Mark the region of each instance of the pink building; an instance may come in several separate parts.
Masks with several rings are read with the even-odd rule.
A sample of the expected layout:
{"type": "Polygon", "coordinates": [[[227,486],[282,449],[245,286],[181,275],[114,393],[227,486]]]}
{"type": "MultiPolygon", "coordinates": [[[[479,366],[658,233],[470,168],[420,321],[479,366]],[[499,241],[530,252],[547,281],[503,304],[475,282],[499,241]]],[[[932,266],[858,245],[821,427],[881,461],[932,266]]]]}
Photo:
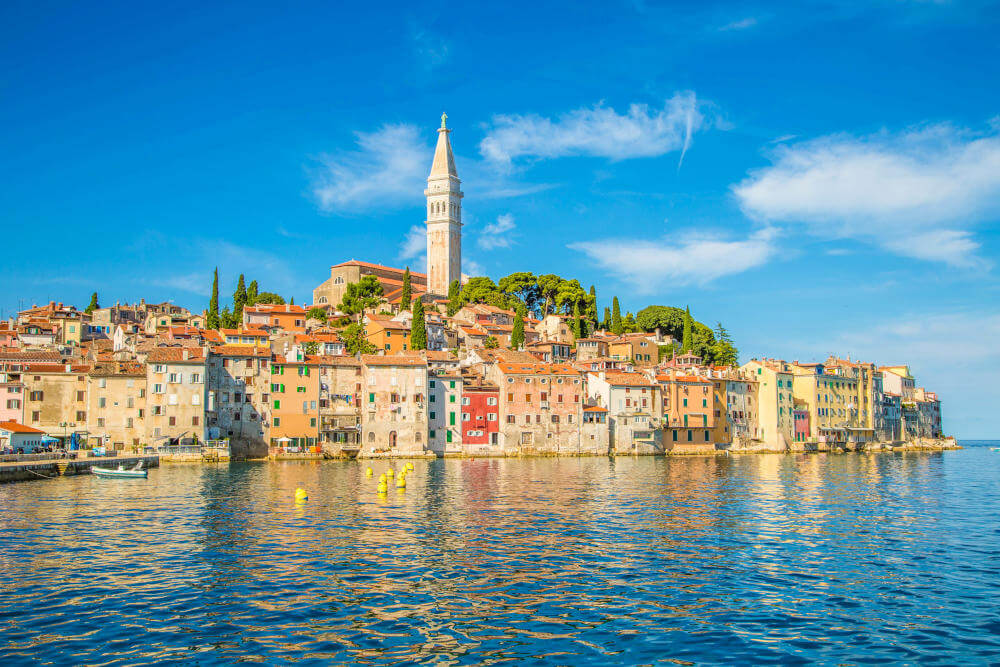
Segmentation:
{"type": "Polygon", "coordinates": [[[811,432],[810,427],[810,415],[808,407],[804,405],[800,407],[797,404],[793,411],[793,437],[795,442],[804,442],[809,440],[811,432]]]}

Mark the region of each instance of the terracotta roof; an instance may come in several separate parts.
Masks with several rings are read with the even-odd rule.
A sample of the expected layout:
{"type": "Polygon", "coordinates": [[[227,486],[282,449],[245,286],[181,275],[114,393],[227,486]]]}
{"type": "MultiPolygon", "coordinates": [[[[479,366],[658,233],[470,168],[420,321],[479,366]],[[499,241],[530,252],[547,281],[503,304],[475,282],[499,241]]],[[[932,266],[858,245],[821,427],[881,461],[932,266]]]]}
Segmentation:
{"type": "Polygon", "coordinates": [[[640,373],[614,372],[608,372],[605,376],[606,380],[611,384],[615,385],[630,386],[654,386],[648,377],[640,373]]]}
{"type": "Polygon", "coordinates": [[[269,347],[265,346],[257,346],[249,344],[226,344],[217,346],[212,349],[212,353],[219,356],[243,356],[270,357],[271,351],[269,347]]]}
{"type": "Polygon", "coordinates": [[[608,412],[608,410],[602,407],[598,406],[585,406],[583,409],[584,412],[608,412]]]}
{"type": "Polygon", "coordinates": [[[504,374],[546,374],[569,375],[580,375],[579,371],[570,365],[564,364],[526,363],[514,363],[500,362],[496,365],[504,374]]]}
{"type": "MultiPolygon", "coordinates": [[[[401,275],[404,273],[405,269],[400,269],[353,259],[330,267],[333,268],[348,266],[361,266],[371,268],[397,272],[401,275]]],[[[415,277],[426,279],[426,274],[418,273],[411,271],[411,279],[415,277]]]]}
{"type": "Polygon", "coordinates": [[[145,377],[146,373],[146,366],[139,362],[130,361],[126,362],[115,362],[112,360],[97,364],[90,372],[89,375],[95,377],[110,377],[114,376],[137,377],[145,377]]]}
{"type": "Polygon", "coordinates": [[[289,314],[304,315],[306,311],[303,306],[287,304],[258,304],[258,305],[246,307],[244,311],[265,314],[289,314]]]}
{"type": "Polygon", "coordinates": [[[364,365],[369,366],[426,366],[426,362],[423,357],[410,354],[399,354],[397,355],[362,355],[361,360],[364,365]]]}
{"type": "Polygon", "coordinates": [[[443,350],[439,351],[435,350],[426,350],[424,353],[426,358],[431,361],[453,361],[457,363],[458,361],[457,357],[453,356],[450,351],[443,350]]]}
{"type": "Polygon", "coordinates": [[[360,366],[361,362],[353,356],[339,355],[341,356],[329,355],[311,355],[310,358],[315,360],[321,365],[344,366],[360,366]]]}
{"type": "Polygon", "coordinates": [[[30,363],[22,365],[22,371],[34,373],[66,373],[68,364],[70,367],[69,373],[76,374],[89,372],[91,366],[87,364],[72,364],[50,363],[30,363]]]}
{"type": "Polygon", "coordinates": [[[205,358],[200,348],[184,347],[161,347],[150,350],[147,357],[147,362],[152,363],[203,363],[205,358]],[[188,355],[188,359],[183,358],[185,351],[188,355]]]}
{"type": "Polygon", "coordinates": [[[12,433],[33,434],[41,434],[45,432],[13,421],[4,421],[0,423],[0,430],[8,431],[12,433]]]}

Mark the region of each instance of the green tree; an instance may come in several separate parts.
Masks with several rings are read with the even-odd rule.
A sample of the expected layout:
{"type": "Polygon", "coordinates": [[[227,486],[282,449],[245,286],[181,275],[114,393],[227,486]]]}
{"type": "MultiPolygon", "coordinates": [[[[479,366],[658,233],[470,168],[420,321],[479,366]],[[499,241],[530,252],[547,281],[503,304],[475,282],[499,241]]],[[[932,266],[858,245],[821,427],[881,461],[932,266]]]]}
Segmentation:
{"type": "Polygon", "coordinates": [[[485,349],[495,349],[499,347],[498,340],[492,335],[487,337],[484,341],[483,345],[485,349]]]}
{"type": "Polygon", "coordinates": [[[289,300],[289,305],[293,305],[295,304],[294,300],[294,296],[291,296],[289,300]]]}
{"type": "Polygon", "coordinates": [[[313,319],[325,324],[328,322],[327,312],[322,308],[318,307],[312,307],[307,313],[307,319],[313,319]]]}
{"type": "Polygon", "coordinates": [[[694,343],[693,338],[693,322],[690,313],[689,305],[685,311],[683,323],[682,346],[682,350],[685,352],[692,352],[694,343]]]}
{"type": "Polygon", "coordinates": [[[685,310],[679,308],[666,306],[650,305],[637,312],[636,321],[640,329],[650,332],[660,329],[661,334],[671,336],[676,339],[681,339],[684,323],[685,310]]]}
{"type": "Polygon", "coordinates": [[[590,321],[592,330],[598,326],[598,312],[596,292],[595,286],[591,284],[589,291],[589,297],[586,312],[586,318],[590,321]]]}
{"type": "Polygon", "coordinates": [[[243,311],[247,301],[247,293],[244,275],[241,273],[239,277],[238,282],[233,299],[233,315],[237,321],[242,321],[243,311]]]}
{"type": "Polygon", "coordinates": [[[403,310],[410,309],[412,299],[411,276],[408,265],[405,269],[402,281],[402,287],[400,309],[403,310]]]}
{"type": "Polygon", "coordinates": [[[304,354],[309,355],[316,355],[319,350],[319,342],[314,340],[310,340],[312,341],[307,341],[302,344],[302,350],[304,354]]]}
{"type": "Polygon", "coordinates": [[[90,314],[95,310],[99,308],[98,300],[98,296],[97,292],[93,292],[92,296],[88,306],[84,310],[85,313],[90,314]]]}
{"type": "Polygon", "coordinates": [[[501,279],[498,283],[499,290],[506,295],[515,298],[525,306],[527,310],[534,311],[538,304],[540,293],[536,276],[530,272],[515,272],[501,279]]]}
{"type": "Polygon", "coordinates": [[[611,323],[611,312],[609,307],[604,307],[603,319],[600,325],[602,329],[606,330],[610,329],[611,323]]]}
{"type": "Polygon", "coordinates": [[[271,305],[285,305],[285,299],[276,293],[268,292],[260,292],[257,296],[254,305],[270,304],[271,305]]]}
{"type": "Polygon", "coordinates": [[[621,335],[624,331],[619,302],[617,295],[613,298],[612,311],[611,330],[614,335],[621,335]]]}
{"type": "Polygon", "coordinates": [[[734,366],[738,364],[738,350],[734,345],[730,335],[719,321],[715,333],[715,344],[712,350],[712,357],[715,364],[729,366],[734,366]]]}
{"type": "Polygon", "coordinates": [[[519,350],[524,346],[525,340],[525,324],[523,315],[519,312],[515,315],[510,341],[512,349],[519,350]]]}
{"type": "Polygon", "coordinates": [[[623,320],[622,326],[624,331],[629,333],[638,332],[639,328],[636,323],[636,321],[632,313],[628,312],[623,320]]]}
{"type": "Polygon", "coordinates": [[[447,315],[451,317],[462,308],[461,292],[460,282],[456,279],[449,284],[447,310],[447,315]]]}
{"type": "Polygon", "coordinates": [[[366,354],[372,354],[376,352],[376,348],[371,342],[367,340],[367,334],[363,325],[359,323],[352,323],[343,329],[340,333],[340,337],[345,346],[345,350],[349,355],[366,354]]]}
{"type": "Polygon", "coordinates": [[[546,274],[538,277],[537,281],[539,297],[543,303],[541,315],[543,317],[554,312],[556,305],[556,299],[563,281],[562,277],[552,274],[546,274]]]}
{"type": "Polygon", "coordinates": [[[575,303],[573,307],[573,316],[572,329],[575,340],[576,339],[582,338],[584,334],[582,332],[582,323],[579,305],[579,303],[575,303]]]}
{"type": "Polygon", "coordinates": [[[460,296],[463,303],[481,303],[495,306],[503,308],[507,307],[507,301],[505,296],[491,279],[485,276],[479,276],[471,278],[462,288],[460,296]]]}
{"type": "Polygon", "coordinates": [[[220,328],[221,324],[219,309],[219,287],[218,270],[216,266],[214,273],[214,277],[209,307],[206,322],[207,327],[214,330],[220,328]]]}
{"type": "Polygon", "coordinates": [[[247,296],[246,305],[251,306],[256,305],[259,294],[259,288],[257,280],[252,280],[247,289],[247,296]]]}
{"type": "Polygon", "coordinates": [[[227,306],[223,310],[220,316],[220,322],[221,328],[238,328],[238,322],[227,306]]]}
{"type": "Polygon", "coordinates": [[[410,347],[414,350],[423,350],[427,349],[427,338],[425,312],[421,298],[414,299],[412,314],[413,318],[411,332],[411,342],[410,347]]]}
{"type": "Polygon", "coordinates": [[[374,275],[366,275],[357,283],[348,283],[341,302],[336,308],[347,315],[357,315],[359,322],[364,311],[376,307],[382,300],[384,291],[382,285],[374,275]]]}

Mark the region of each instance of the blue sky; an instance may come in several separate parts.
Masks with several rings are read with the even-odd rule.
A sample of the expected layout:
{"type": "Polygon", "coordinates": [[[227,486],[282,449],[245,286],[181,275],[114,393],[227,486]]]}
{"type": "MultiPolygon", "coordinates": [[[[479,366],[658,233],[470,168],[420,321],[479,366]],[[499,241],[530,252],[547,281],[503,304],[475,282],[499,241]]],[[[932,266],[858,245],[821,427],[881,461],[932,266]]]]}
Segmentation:
{"type": "Polygon", "coordinates": [[[531,5],[307,3],[277,10],[244,3],[101,4],[4,3],[0,11],[0,201],[7,254],[0,272],[0,305],[7,316],[20,305],[54,299],[83,305],[95,289],[104,303],[145,298],[204,308],[213,266],[220,266],[223,292],[231,292],[239,272],[303,304],[334,263],[353,258],[419,266],[424,184],[441,111],[447,111],[465,194],[465,270],[499,277],[515,270],[556,273],[596,285],[603,306],[616,293],[628,311],[653,303],[691,306],[696,318],[729,327],[744,357],[824,358],[829,353],[911,364],[919,381],[943,395],[946,429],[964,437],[998,437],[990,390],[1000,369],[1000,283],[996,259],[1000,250],[1000,7],[996,2],[699,2],[695,3],[611,2],[531,5]]]}

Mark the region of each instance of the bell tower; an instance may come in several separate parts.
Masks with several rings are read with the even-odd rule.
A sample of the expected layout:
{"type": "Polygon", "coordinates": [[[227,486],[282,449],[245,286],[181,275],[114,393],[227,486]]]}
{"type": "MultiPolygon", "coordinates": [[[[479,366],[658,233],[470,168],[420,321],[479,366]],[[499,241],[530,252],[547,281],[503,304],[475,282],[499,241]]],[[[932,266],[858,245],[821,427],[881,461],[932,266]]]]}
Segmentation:
{"type": "Polygon", "coordinates": [[[446,127],[447,114],[442,114],[435,153],[425,192],[427,207],[427,293],[443,296],[447,294],[452,281],[461,279],[461,202],[463,197],[449,138],[450,130],[446,127]]]}

